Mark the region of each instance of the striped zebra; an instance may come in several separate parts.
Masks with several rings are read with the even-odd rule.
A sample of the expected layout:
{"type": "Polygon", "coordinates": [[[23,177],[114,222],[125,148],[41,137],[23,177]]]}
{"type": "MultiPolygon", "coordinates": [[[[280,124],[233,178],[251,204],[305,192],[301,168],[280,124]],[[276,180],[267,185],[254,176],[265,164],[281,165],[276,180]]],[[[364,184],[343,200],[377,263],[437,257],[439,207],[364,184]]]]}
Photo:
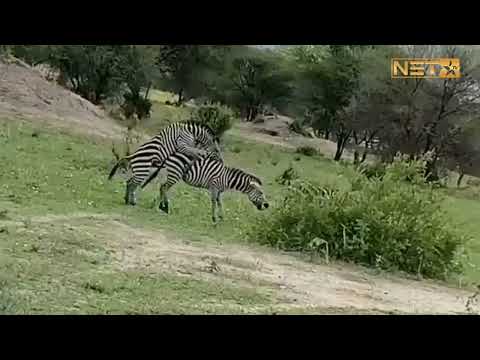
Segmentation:
{"type": "Polygon", "coordinates": [[[152,167],[152,162],[161,167],[164,161],[171,155],[177,153],[185,154],[195,159],[198,159],[207,154],[208,150],[215,152],[221,159],[221,155],[218,141],[213,132],[209,127],[190,121],[173,123],[165,128],[157,135],[147,142],[142,145],[132,154],[118,161],[109,174],[110,181],[120,167],[126,172],[132,172],[126,183],[125,200],[126,205],[136,205],[136,189],[143,184],[155,167],[152,167]]]}
{"type": "Polygon", "coordinates": [[[249,200],[260,210],[267,209],[269,205],[261,188],[262,184],[261,180],[256,176],[248,173],[240,169],[225,166],[221,157],[217,154],[212,152],[199,159],[178,152],[171,156],[162,164],[156,163],[154,164],[157,168],[142,185],[142,189],[157,176],[163,165],[167,170],[167,180],[160,187],[160,200],[159,209],[167,213],[169,212],[169,201],[167,195],[168,190],[182,179],[187,184],[194,187],[206,189],[210,191],[212,206],[212,219],[215,224],[218,220],[218,218],[223,219],[223,208],[221,200],[222,193],[226,191],[238,191],[247,195],[249,200]]]}

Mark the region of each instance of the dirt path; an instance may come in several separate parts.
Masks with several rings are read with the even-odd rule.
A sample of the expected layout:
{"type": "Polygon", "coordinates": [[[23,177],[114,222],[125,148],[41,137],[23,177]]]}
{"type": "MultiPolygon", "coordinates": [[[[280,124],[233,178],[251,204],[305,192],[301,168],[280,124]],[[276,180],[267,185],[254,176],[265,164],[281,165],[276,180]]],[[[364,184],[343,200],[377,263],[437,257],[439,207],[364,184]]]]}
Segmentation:
{"type": "MultiPolygon", "coordinates": [[[[60,221],[76,228],[80,231],[94,231],[114,253],[115,265],[120,270],[143,270],[151,272],[163,272],[254,288],[273,293],[276,300],[275,307],[286,311],[313,309],[331,309],[331,313],[397,313],[420,314],[452,314],[467,313],[466,302],[473,293],[444,286],[430,282],[413,281],[392,276],[378,276],[366,273],[366,269],[348,265],[333,264],[328,266],[309,263],[290,255],[266,249],[259,249],[236,245],[221,245],[210,242],[192,243],[161,232],[145,230],[127,225],[118,216],[98,215],[82,213],[67,215],[45,216],[30,219],[34,222],[47,222],[60,221]]],[[[476,303],[473,312],[480,313],[480,307],[476,303]]]]}
{"type": "MultiPolygon", "coordinates": [[[[318,138],[309,138],[284,130],[286,129],[279,130],[279,127],[275,128],[274,126],[266,127],[262,127],[247,123],[239,123],[234,129],[230,130],[230,133],[252,141],[264,143],[291,149],[295,149],[301,146],[311,146],[317,149],[321,153],[328,157],[334,157],[336,150],[336,145],[334,142],[318,138]],[[262,132],[262,129],[274,130],[278,131],[279,136],[273,136],[262,132]]],[[[353,154],[346,149],[342,158],[352,160],[353,158],[353,154]]]]}

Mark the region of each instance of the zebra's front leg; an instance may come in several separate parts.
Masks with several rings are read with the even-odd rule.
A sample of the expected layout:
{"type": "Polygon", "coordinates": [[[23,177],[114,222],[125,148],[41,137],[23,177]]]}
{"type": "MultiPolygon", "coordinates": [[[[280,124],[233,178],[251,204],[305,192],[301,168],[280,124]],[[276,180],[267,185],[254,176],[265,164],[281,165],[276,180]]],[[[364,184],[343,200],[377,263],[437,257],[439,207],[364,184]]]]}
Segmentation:
{"type": "Polygon", "coordinates": [[[160,187],[160,197],[159,210],[160,210],[168,214],[169,212],[169,202],[167,194],[169,187],[169,185],[167,184],[162,184],[160,187]]]}
{"type": "Polygon", "coordinates": [[[218,202],[218,198],[219,192],[216,190],[211,190],[211,194],[212,212],[212,220],[215,225],[218,221],[217,206],[218,202]]]}
{"type": "Polygon", "coordinates": [[[137,202],[136,195],[136,190],[137,186],[134,182],[134,181],[133,177],[127,181],[125,197],[125,204],[135,206],[137,202]]]}
{"type": "Polygon", "coordinates": [[[217,204],[218,212],[219,219],[222,220],[224,219],[224,215],[223,206],[221,199],[221,192],[218,192],[216,200],[217,204]]]}

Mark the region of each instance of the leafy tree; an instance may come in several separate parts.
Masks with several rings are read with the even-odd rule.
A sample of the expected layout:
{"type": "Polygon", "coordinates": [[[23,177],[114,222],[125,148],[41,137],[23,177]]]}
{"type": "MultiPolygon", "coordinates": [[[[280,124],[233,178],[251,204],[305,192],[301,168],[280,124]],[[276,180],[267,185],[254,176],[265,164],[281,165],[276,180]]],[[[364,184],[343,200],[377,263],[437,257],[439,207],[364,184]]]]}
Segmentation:
{"type": "Polygon", "coordinates": [[[122,75],[121,57],[117,55],[122,52],[122,46],[108,45],[103,46],[91,45],[62,45],[50,47],[47,60],[49,64],[60,71],[60,76],[62,80],[66,85],[71,87],[73,91],[95,104],[99,104],[104,100],[118,91],[123,81],[122,75]]]}
{"type": "Polygon", "coordinates": [[[159,70],[156,63],[156,50],[153,46],[133,45],[122,48],[122,53],[120,54],[121,64],[122,79],[127,90],[123,94],[124,101],[121,108],[128,119],[135,113],[139,120],[149,116],[152,104],[148,98],[150,89],[152,85],[159,76],[159,70]]]}
{"type": "Polygon", "coordinates": [[[337,162],[340,159],[353,131],[351,124],[349,107],[353,96],[358,88],[358,80],[360,72],[360,66],[359,55],[354,47],[331,45],[328,50],[328,55],[323,61],[310,63],[303,69],[303,77],[304,91],[303,98],[307,105],[311,124],[317,133],[324,133],[326,138],[329,138],[330,132],[334,132],[337,143],[337,150],[334,158],[337,162]]]}
{"type": "Polygon", "coordinates": [[[240,110],[242,116],[248,121],[253,121],[261,110],[265,105],[278,106],[288,99],[291,92],[289,81],[290,79],[289,74],[281,70],[280,66],[277,62],[278,58],[269,54],[259,54],[256,56],[244,56],[233,59],[229,67],[229,75],[226,84],[222,85],[226,92],[225,100],[235,107],[240,110]]]}
{"type": "MultiPolygon", "coordinates": [[[[391,79],[386,76],[378,83],[377,92],[384,95],[375,100],[377,104],[383,105],[383,112],[387,120],[385,129],[380,135],[382,155],[385,160],[392,160],[397,152],[408,154],[411,158],[428,153],[433,155],[427,163],[428,180],[437,180],[440,162],[451,163],[452,152],[461,138],[463,132],[476,117],[479,107],[478,81],[480,77],[478,64],[471,50],[456,46],[412,46],[405,49],[408,57],[460,57],[462,61],[462,77],[458,79],[433,80],[423,79],[391,79]]],[[[375,117],[376,113],[370,111],[370,116],[375,117]]]]}
{"type": "Polygon", "coordinates": [[[221,72],[224,66],[225,53],[228,51],[228,47],[222,46],[196,45],[162,45],[159,49],[159,54],[157,58],[157,63],[163,75],[162,86],[178,95],[178,100],[177,104],[180,105],[188,98],[206,95],[209,86],[209,82],[214,76],[216,72],[221,72]]]}

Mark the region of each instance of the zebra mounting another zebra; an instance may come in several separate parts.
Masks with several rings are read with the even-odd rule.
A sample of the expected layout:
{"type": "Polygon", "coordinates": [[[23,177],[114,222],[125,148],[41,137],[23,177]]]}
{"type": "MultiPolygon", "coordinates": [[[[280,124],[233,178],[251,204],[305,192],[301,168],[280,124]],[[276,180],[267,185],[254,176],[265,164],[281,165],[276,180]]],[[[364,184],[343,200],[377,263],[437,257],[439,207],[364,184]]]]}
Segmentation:
{"type": "Polygon", "coordinates": [[[169,157],[163,163],[157,162],[152,163],[157,168],[146,180],[142,185],[143,188],[158,175],[162,168],[165,167],[167,171],[167,179],[160,187],[160,200],[159,209],[167,213],[169,212],[169,201],[167,195],[168,190],[182,179],[188,185],[209,190],[212,204],[212,221],[217,224],[218,218],[223,219],[223,206],[221,200],[222,193],[226,191],[238,191],[247,195],[249,200],[256,206],[258,210],[263,210],[269,208],[269,204],[266,200],[262,187],[262,181],[256,176],[248,173],[240,169],[225,166],[223,160],[218,154],[213,152],[206,155],[199,159],[183,153],[177,152],[169,157]]]}
{"type": "Polygon", "coordinates": [[[185,154],[197,160],[208,153],[208,151],[213,151],[221,159],[222,157],[219,146],[218,140],[212,130],[208,127],[192,121],[186,121],[173,123],[165,128],[158,134],[150,140],[142,145],[132,154],[118,161],[109,174],[110,181],[120,167],[126,172],[131,171],[132,175],[126,182],[125,201],[126,205],[136,205],[136,191],[139,186],[143,184],[150,174],[152,169],[152,163],[156,163],[159,166],[164,163],[167,158],[175,153],[185,154]]]}

